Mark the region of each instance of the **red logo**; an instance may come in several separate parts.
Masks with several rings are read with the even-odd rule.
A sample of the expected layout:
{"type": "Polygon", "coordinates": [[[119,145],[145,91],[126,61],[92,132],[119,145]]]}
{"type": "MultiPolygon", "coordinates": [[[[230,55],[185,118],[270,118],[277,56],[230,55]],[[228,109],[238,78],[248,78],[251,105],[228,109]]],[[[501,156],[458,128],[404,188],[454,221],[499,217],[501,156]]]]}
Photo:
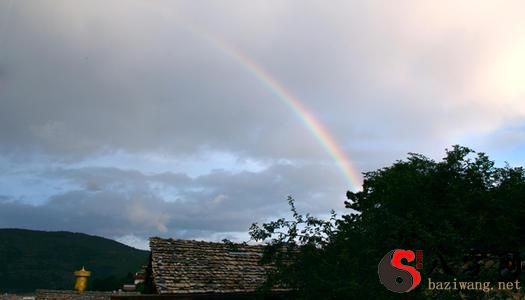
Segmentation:
{"type": "Polygon", "coordinates": [[[421,268],[422,264],[423,254],[422,250],[417,250],[416,252],[409,250],[396,249],[389,252],[383,257],[378,265],[378,273],[380,281],[386,288],[393,292],[400,293],[404,293],[412,291],[415,288],[421,283],[421,274],[413,267],[402,263],[403,258],[409,263],[417,259],[417,268],[421,268]]]}

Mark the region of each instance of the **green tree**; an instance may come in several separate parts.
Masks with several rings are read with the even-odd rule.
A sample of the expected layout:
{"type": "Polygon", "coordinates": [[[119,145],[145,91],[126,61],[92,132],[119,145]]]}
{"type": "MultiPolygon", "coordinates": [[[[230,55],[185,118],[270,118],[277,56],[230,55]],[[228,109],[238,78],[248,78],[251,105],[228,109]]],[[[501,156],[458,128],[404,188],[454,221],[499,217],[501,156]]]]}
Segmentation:
{"type": "MultiPolygon", "coordinates": [[[[508,165],[498,169],[485,153],[477,153],[467,147],[453,146],[442,160],[437,162],[422,155],[410,153],[406,160],[396,161],[393,165],[375,171],[364,173],[363,191],[346,193],[349,200],[345,203],[350,212],[337,219],[334,213],[329,221],[319,220],[308,215],[304,217],[296,211],[293,200],[289,199],[293,216],[291,220],[281,219],[261,225],[253,224],[250,233],[255,240],[266,240],[269,250],[262,262],[276,264],[275,270],[270,276],[268,284],[279,284],[293,288],[301,299],[383,299],[432,298],[439,299],[459,297],[458,293],[440,293],[427,291],[425,281],[413,292],[400,295],[387,291],[379,282],[377,274],[377,263],[391,249],[424,249],[424,276],[431,273],[432,279],[473,278],[497,281],[498,273],[468,272],[463,267],[469,252],[494,254],[525,250],[525,223],[521,221],[525,213],[525,173],[523,168],[513,168],[508,165]]],[[[471,293],[466,296],[481,297],[479,293],[471,293]]]]}

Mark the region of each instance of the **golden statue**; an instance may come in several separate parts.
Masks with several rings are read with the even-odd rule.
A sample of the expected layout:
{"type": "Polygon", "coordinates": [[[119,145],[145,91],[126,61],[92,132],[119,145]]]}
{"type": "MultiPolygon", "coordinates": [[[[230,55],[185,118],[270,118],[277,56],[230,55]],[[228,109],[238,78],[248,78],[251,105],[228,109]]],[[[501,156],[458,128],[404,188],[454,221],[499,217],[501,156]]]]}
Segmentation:
{"type": "Polygon", "coordinates": [[[87,280],[89,276],[90,278],[91,272],[86,270],[85,271],[84,265],[81,270],[74,272],[75,278],[76,276],[75,290],[79,291],[81,293],[85,291],[87,287],[87,280]]]}

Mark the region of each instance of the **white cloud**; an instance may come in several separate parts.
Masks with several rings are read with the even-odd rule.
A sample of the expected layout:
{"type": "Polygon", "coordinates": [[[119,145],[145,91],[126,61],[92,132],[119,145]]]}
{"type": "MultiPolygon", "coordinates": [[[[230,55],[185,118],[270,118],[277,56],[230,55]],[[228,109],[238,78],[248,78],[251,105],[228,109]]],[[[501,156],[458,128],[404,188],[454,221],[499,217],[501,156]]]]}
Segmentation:
{"type": "Polygon", "coordinates": [[[138,249],[150,251],[149,244],[149,240],[145,238],[139,237],[132,234],[128,234],[123,236],[118,237],[114,237],[113,239],[119,242],[135,248],[138,249]]]}

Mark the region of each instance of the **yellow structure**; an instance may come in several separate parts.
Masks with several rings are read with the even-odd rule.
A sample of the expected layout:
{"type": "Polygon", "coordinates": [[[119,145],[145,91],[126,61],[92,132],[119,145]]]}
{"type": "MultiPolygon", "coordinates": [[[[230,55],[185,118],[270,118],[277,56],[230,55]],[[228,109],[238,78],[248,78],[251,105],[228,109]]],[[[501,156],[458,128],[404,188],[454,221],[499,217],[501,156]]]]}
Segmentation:
{"type": "Polygon", "coordinates": [[[84,265],[81,270],[73,272],[76,278],[75,289],[81,293],[85,291],[87,287],[87,280],[89,276],[90,278],[91,272],[86,270],[85,271],[84,265]]]}

